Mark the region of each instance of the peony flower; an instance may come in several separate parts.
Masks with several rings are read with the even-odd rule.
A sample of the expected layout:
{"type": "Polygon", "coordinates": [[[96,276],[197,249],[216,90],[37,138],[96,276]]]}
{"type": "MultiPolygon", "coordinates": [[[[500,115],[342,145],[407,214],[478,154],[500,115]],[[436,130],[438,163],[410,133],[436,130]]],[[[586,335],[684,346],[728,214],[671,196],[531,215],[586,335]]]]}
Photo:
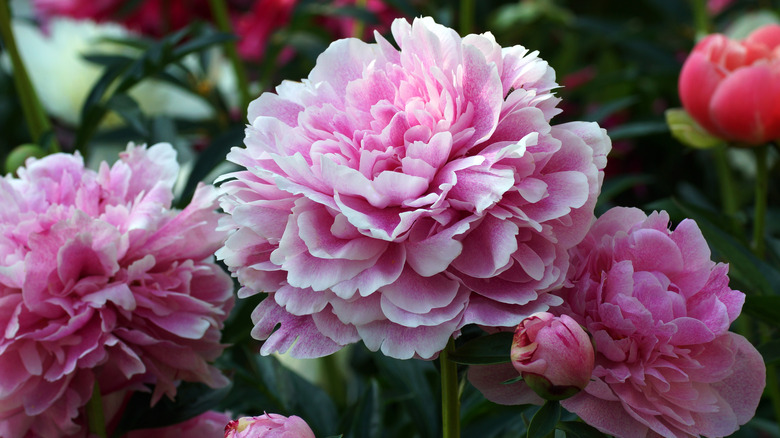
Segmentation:
{"type": "MultiPolygon", "coordinates": [[[[127,54],[127,48],[101,39],[106,38],[124,38],[132,36],[127,30],[115,24],[96,24],[90,21],[75,21],[71,19],[54,19],[48,23],[47,32],[27,21],[15,20],[13,26],[22,59],[27,67],[32,82],[46,111],[69,125],[79,125],[81,110],[92,88],[103,73],[102,67],[84,60],[83,56],[89,54],[127,54]]],[[[164,115],[191,120],[199,120],[213,116],[213,109],[200,98],[173,85],[154,79],[146,79],[130,90],[129,95],[137,101],[143,113],[151,116],[164,115]]],[[[113,122],[115,125],[118,121],[115,116],[113,122]]]]}
{"type": "Polygon", "coordinates": [[[285,417],[281,415],[271,413],[267,413],[263,415],[254,417],[244,417],[230,422],[224,427],[225,434],[225,438],[314,438],[314,434],[305,421],[299,417],[295,416],[285,417]]]}
{"type": "MultiPolygon", "coordinates": [[[[758,351],[743,337],[727,330],[740,313],[745,295],[728,287],[727,265],[712,263],[708,247],[694,220],[683,220],[673,232],[668,229],[669,215],[664,212],[647,215],[634,208],[613,208],[600,217],[582,243],[572,250],[571,281],[562,294],[566,303],[555,310],[570,316],[592,334],[596,345],[595,365],[590,382],[583,391],[561,402],[562,406],[605,433],[626,438],[717,436],[729,436],[754,415],[765,385],[765,365],[758,351]]],[[[503,384],[515,371],[508,364],[471,367],[468,379],[490,400],[503,404],[542,403],[541,399],[522,383],[503,384]]]]}
{"type": "Polygon", "coordinates": [[[125,438],[218,438],[224,430],[226,425],[231,419],[230,415],[224,413],[213,411],[208,411],[202,414],[181,423],[165,427],[150,429],[146,429],[131,431],[123,437],[125,438]]]}
{"type": "Polygon", "coordinates": [[[558,317],[546,312],[541,312],[524,319],[516,329],[510,353],[512,364],[522,377],[524,382],[543,398],[550,400],[560,400],[572,396],[587,386],[594,366],[594,351],[590,339],[580,325],[567,315],[558,317]]]}
{"type": "Polygon", "coordinates": [[[772,24],[757,29],[742,41],[734,41],[721,34],[709,35],[696,45],[683,66],[679,80],[679,91],[681,102],[690,115],[704,128],[712,134],[723,139],[754,145],[762,144],[780,138],[780,89],[780,25],[772,24]]]}
{"type": "Polygon", "coordinates": [[[637,209],[613,208],[597,220],[585,240],[572,251],[574,268],[571,285],[565,288],[563,311],[586,327],[593,336],[597,350],[592,381],[582,392],[562,402],[563,406],[603,432],[626,437],[649,437],[728,436],[753,417],[765,384],[765,366],[758,351],[743,337],[727,331],[739,314],[745,295],[728,287],[727,265],[711,262],[709,249],[695,222],[685,219],[672,231],[668,230],[669,216],[664,212],[647,215],[637,209]]]}
{"type": "Polygon", "coordinates": [[[201,185],[184,211],[171,210],[172,188],[178,172],[175,150],[167,144],[139,148],[131,144],[112,167],[103,162],[98,172],[85,169],[81,155],[55,154],[39,160],[29,159],[16,178],[8,176],[0,180],[0,329],[0,344],[0,437],[9,438],[28,436],[84,436],[82,409],[89,399],[96,381],[103,394],[133,390],[148,390],[146,385],[154,385],[153,403],[164,395],[174,397],[178,381],[202,382],[215,387],[228,382],[211,363],[221,354],[220,331],[232,305],[232,280],[213,260],[212,252],[224,243],[224,233],[215,230],[219,216],[215,210],[216,191],[201,185]]]}
{"type": "Polygon", "coordinates": [[[221,225],[233,233],[218,254],[242,284],[241,298],[266,291],[268,296],[253,313],[254,337],[265,340],[261,354],[291,350],[292,357],[323,357],[361,339],[369,349],[397,358],[434,358],[465,324],[512,328],[529,315],[561,301],[547,292],[561,286],[569,266],[567,250],[581,241],[591,221],[611,141],[595,123],[575,122],[551,127],[550,120],[556,112],[554,72],[545,62],[521,46],[501,48],[490,33],[463,37],[425,17],[411,23],[399,18],[391,27],[400,50],[378,35],[376,45],[353,39],[336,40],[318,59],[307,80],[282,83],[274,93],[265,93],[251,104],[244,148],[233,148],[227,158],[246,169],[224,176],[222,209],[231,214],[221,225]]]}

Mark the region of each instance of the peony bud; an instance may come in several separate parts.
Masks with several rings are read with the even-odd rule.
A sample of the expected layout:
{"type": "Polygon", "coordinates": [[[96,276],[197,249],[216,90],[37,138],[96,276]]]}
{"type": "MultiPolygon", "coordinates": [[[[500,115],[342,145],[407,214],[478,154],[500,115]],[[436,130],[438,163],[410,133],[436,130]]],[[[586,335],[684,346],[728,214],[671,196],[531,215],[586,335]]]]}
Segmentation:
{"type": "Polygon", "coordinates": [[[26,160],[31,157],[40,158],[46,155],[45,151],[35,144],[22,144],[22,145],[15,147],[8,155],[5,162],[5,173],[15,173],[18,168],[24,165],[26,160]]]}
{"type": "Polygon", "coordinates": [[[780,138],[780,106],[776,104],[780,99],[780,25],[772,24],[755,30],[745,40],[737,41],[720,34],[709,35],[697,44],[683,66],[678,83],[680,98],[685,109],[707,131],[720,138],[749,145],[758,145],[780,138]]]}
{"type": "Polygon", "coordinates": [[[243,417],[237,420],[230,421],[225,428],[225,438],[314,438],[315,435],[305,421],[299,417],[295,416],[286,417],[276,414],[266,414],[254,417],[243,417]]]}
{"type": "Polygon", "coordinates": [[[511,360],[514,367],[521,375],[527,385],[543,398],[550,400],[561,400],[569,397],[584,389],[589,382],[594,366],[594,349],[589,337],[582,327],[568,315],[558,317],[546,312],[539,312],[523,320],[516,329],[511,350],[511,360]]]}

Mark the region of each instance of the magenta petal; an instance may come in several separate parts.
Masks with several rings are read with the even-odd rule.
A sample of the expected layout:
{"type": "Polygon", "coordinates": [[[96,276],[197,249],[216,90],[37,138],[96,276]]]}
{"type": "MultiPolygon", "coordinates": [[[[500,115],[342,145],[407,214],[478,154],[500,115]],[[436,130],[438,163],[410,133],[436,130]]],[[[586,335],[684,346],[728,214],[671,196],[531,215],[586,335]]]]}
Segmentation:
{"type": "Polygon", "coordinates": [[[459,283],[443,275],[436,275],[429,277],[421,277],[412,270],[406,269],[395,282],[380,289],[382,296],[394,305],[410,312],[422,314],[437,308],[445,307],[452,302],[460,288],[459,283]]]}
{"type": "Polygon", "coordinates": [[[780,69],[763,64],[740,68],[724,79],[715,92],[711,99],[709,110],[713,121],[717,124],[724,136],[730,139],[741,139],[752,144],[760,144],[780,137],[780,109],[777,104],[780,99],[780,69]]]}
{"type": "Polygon", "coordinates": [[[707,131],[717,134],[721,132],[713,118],[710,109],[710,100],[716,89],[726,75],[714,65],[709,62],[704,54],[699,52],[692,52],[685,62],[680,74],[679,85],[679,94],[683,105],[694,120],[704,127],[707,131]]]}
{"type": "Polygon", "coordinates": [[[460,256],[453,261],[453,267],[470,276],[481,278],[489,278],[494,276],[509,263],[511,257],[518,247],[516,238],[518,231],[517,225],[510,221],[502,221],[489,214],[478,224],[463,242],[463,250],[460,256]]]}
{"type": "Polygon", "coordinates": [[[289,349],[291,357],[306,358],[326,356],[339,350],[342,346],[322,334],[318,329],[311,316],[294,316],[277,305],[273,299],[269,296],[252,312],[252,320],[255,325],[252,331],[252,336],[257,339],[265,340],[261,349],[261,353],[266,354],[273,352],[286,353],[289,349]],[[276,330],[277,325],[281,325],[280,329],[276,330]]]}
{"type": "MultiPolygon", "coordinates": [[[[733,333],[728,333],[736,353],[734,365],[731,369],[731,375],[713,386],[725,400],[730,407],[734,410],[738,424],[743,424],[750,420],[754,415],[766,383],[766,373],[763,359],[754,346],[743,337],[733,333]]],[[[732,432],[726,432],[725,435],[732,432]]]]}

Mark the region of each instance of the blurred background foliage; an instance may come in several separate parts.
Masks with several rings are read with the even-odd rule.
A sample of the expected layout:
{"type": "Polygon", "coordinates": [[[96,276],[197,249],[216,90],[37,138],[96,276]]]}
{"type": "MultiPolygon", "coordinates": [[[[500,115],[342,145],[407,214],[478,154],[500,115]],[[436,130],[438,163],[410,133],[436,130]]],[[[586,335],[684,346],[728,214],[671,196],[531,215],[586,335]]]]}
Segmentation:
{"type": "MultiPolygon", "coordinates": [[[[185,171],[177,187],[178,205],[186,205],[198,181],[209,182],[232,167],[224,159],[230,148],[241,145],[246,119],[237,69],[246,75],[250,99],[286,80],[305,78],[321,52],[337,37],[356,35],[372,40],[370,29],[387,34],[391,18],[427,15],[463,34],[491,31],[501,46],[521,45],[536,51],[557,71],[562,113],[553,120],[558,123],[575,120],[593,120],[609,131],[613,144],[597,214],[615,205],[669,210],[676,222],[688,216],[697,219],[718,260],[731,262],[732,286],[748,293],[745,311],[752,319],[747,323],[768,364],[776,364],[780,358],[777,330],[780,319],[780,217],[777,166],[771,166],[767,258],[763,261],[752,255],[744,229],[750,221],[755,164],[753,155],[737,148],[727,151],[727,163],[735,174],[738,208],[733,217],[722,216],[716,169],[718,162],[712,150],[688,149],[671,136],[663,115],[668,108],[680,107],[676,83],[683,61],[704,29],[741,35],[758,23],[778,20],[779,0],[734,0],[717,13],[700,9],[704,1],[662,0],[510,0],[461,1],[387,0],[383,2],[293,0],[288,14],[268,33],[261,56],[240,59],[233,65],[224,45],[237,39],[204,17],[166,35],[113,34],[81,52],[81,57],[67,62],[87,62],[95,72],[88,83],[60,82],[56,68],[46,76],[62,94],[77,86],[89,91],[77,106],[62,113],[46,108],[54,129],[38,141],[45,152],[55,137],[64,152],[79,150],[92,163],[113,158],[129,141],[140,143],[171,142],[176,148],[185,171]],[[140,85],[154,80],[174,88],[190,98],[186,103],[166,96],[173,111],[148,111],[140,85]],[[186,111],[198,106],[202,112],[194,116],[186,111]]],[[[441,434],[437,362],[401,361],[374,354],[358,344],[322,360],[301,361],[257,355],[259,343],[250,337],[252,311],[259,298],[239,300],[222,338],[230,346],[218,363],[234,382],[230,388],[215,391],[198,385],[183,385],[178,401],[163,401],[150,410],[146,394],[136,394],[120,426],[119,431],[172,423],[213,408],[254,416],[264,412],[302,416],[319,436],[435,438],[441,434]]],[[[527,426],[538,407],[505,407],[488,403],[472,386],[463,382],[462,411],[463,437],[515,437],[527,434],[527,426]]],[[[26,126],[6,52],[0,76],[0,164],[6,161],[18,145],[35,143],[26,126]]],[[[755,419],[735,435],[780,437],[770,404],[763,402],[755,419]]],[[[18,23],[38,24],[40,17],[26,0],[10,2],[18,23]]],[[[597,431],[573,422],[566,431],[555,436],[601,436],[597,431]]],[[[459,343],[480,335],[479,328],[467,327],[459,343]]],[[[28,64],[32,77],[43,67],[28,64]]],[[[769,159],[776,162],[777,150],[772,149],[769,159]]],[[[575,419],[564,411],[563,421],[575,419]]]]}

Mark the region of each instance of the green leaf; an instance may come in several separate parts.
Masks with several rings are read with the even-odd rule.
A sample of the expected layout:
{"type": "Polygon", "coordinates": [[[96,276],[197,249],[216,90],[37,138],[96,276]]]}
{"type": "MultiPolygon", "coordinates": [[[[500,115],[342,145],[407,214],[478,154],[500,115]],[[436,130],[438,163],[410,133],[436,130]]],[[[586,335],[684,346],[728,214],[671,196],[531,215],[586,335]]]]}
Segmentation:
{"type": "Polygon", "coordinates": [[[377,353],[374,357],[379,370],[379,375],[391,382],[397,395],[403,397],[403,406],[411,418],[420,437],[425,438],[432,438],[440,436],[440,423],[429,420],[433,418],[439,418],[439,397],[435,395],[427,376],[438,376],[432,363],[418,360],[400,360],[391,358],[377,353]]]}
{"type": "Polygon", "coordinates": [[[762,356],[766,365],[770,366],[780,364],[780,340],[773,340],[765,343],[757,347],[758,351],[762,356]]]}
{"type": "Polygon", "coordinates": [[[743,308],[743,312],[760,319],[773,326],[780,326],[780,296],[765,296],[747,295],[743,308]]]}
{"type": "Polygon", "coordinates": [[[213,32],[188,41],[173,50],[172,55],[175,59],[180,59],[191,53],[200,51],[214,45],[236,40],[236,36],[232,34],[219,32],[213,32]]]}
{"type": "Polygon", "coordinates": [[[711,148],[723,143],[723,140],[710,134],[700,125],[682,108],[668,109],[665,113],[667,125],[673,136],[684,145],[694,148],[699,149],[711,148]]]}
{"type": "Polygon", "coordinates": [[[612,129],[608,130],[608,134],[613,141],[622,139],[635,138],[648,135],[667,133],[669,130],[665,122],[655,121],[642,121],[638,122],[633,122],[624,124],[612,129]]]}
{"type": "Polygon", "coordinates": [[[598,201],[601,204],[610,200],[619,194],[625,191],[640,185],[653,183],[655,180],[655,176],[648,174],[626,174],[612,177],[606,179],[602,186],[598,201]]]}
{"type": "Polygon", "coordinates": [[[595,110],[588,112],[584,117],[585,120],[589,120],[597,122],[601,122],[611,115],[619,111],[630,107],[640,101],[637,96],[628,96],[626,97],[620,98],[610,101],[598,106],[595,110]]]}
{"type": "Polygon", "coordinates": [[[175,400],[164,397],[151,408],[151,393],[145,392],[135,392],[128,402],[122,417],[113,436],[118,437],[132,430],[158,428],[180,423],[203,413],[213,408],[231,391],[231,385],[217,389],[213,389],[201,383],[183,382],[177,389],[177,394],[175,400]]]}
{"type": "Polygon", "coordinates": [[[235,126],[215,137],[204,151],[198,157],[188,179],[180,199],[179,205],[184,206],[191,200],[198,183],[202,181],[217,165],[224,162],[226,155],[232,147],[243,145],[244,130],[243,126],[235,126]]]}
{"type": "Polygon", "coordinates": [[[312,428],[318,436],[332,435],[338,431],[337,424],[338,417],[336,407],[333,401],[325,391],[284,366],[274,357],[249,353],[252,367],[251,374],[244,380],[244,384],[253,385],[263,393],[274,395],[270,400],[277,405],[266,404],[262,406],[257,406],[252,410],[260,412],[266,410],[288,416],[293,414],[302,417],[312,428]]]}
{"type": "Polygon", "coordinates": [[[106,109],[116,112],[125,122],[129,126],[139,134],[145,138],[150,135],[146,119],[137,102],[130,96],[126,94],[118,94],[112,96],[105,104],[106,109]]]}
{"type": "Polygon", "coordinates": [[[605,438],[609,437],[597,429],[583,422],[577,421],[566,421],[558,424],[556,428],[566,432],[567,438],[573,437],[580,438],[605,438]]]}
{"type": "Polygon", "coordinates": [[[471,365],[476,365],[497,364],[510,362],[510,353],[512,341],[514,334],[511,332],[501,332],[484,336],[468,341],[454,351],[448,358],[457,363],[471,365]]]}
{"type": "Polygon", "coordinates": [[[106,54],[88,54],[81,57],[89,62],[99,65],[104,66],[124,65],[124,66],[128,65],[133,62],[133,58],[124,55],[106,54]]]}
{"type": "Polygon", "coordinates": [[[380,390],[379,385],[376,379],[371,379],[369,383],[358,400],[345,418],[346,427],[341,428],[346,431],[347,437],[358,438],[377,438],[381,437],[383,428],[381,422],[382,413],[381,409],[383,406],[380,396],[380,390]]]}
{"type": "Polygon", "coordinates": [[[545,437],[554,430],[561,416],[561,407],[559,401],[546,401],[544,405],[539,409],[533,417],[528,427],[527,436],[529,438],[541,438],[545,437]]]}

